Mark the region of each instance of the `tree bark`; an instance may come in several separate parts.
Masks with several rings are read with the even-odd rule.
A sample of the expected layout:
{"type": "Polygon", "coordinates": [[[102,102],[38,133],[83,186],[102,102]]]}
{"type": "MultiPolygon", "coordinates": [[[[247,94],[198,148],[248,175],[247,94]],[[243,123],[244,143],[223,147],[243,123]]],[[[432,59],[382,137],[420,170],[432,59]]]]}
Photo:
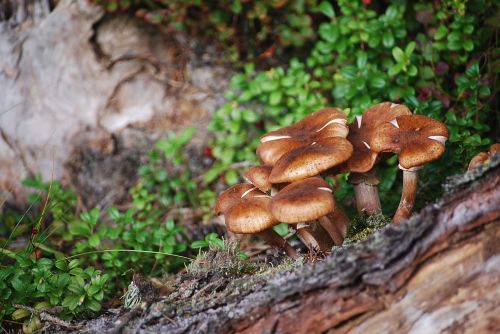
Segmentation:
{"type": "MultiPolygon", "coordinates": [[[[498,156],[489,166],[450,180],[445,187],[446,195],[438,202],[430,205],[401,225],[392,225],[376,233],[364,241],[341,249],[317,264],[307,264],[289,271],[275,273],[268,276],[257,275],[244,277],[230,282],[223,287],[211,286],[208,298],[198,298],[202,285],[194,288],[194,292],[183,297],[169,298],[150,306],[136,323],[124,328],[124,332],[137,331],[141,333],[333,333],[479,333],[498,332],[500,328],[500,193],[500,160],[498,156]]],[[[112,326],[112,319],[101,319],[86,323],[88,331],[101,331],[112,326]]]]}

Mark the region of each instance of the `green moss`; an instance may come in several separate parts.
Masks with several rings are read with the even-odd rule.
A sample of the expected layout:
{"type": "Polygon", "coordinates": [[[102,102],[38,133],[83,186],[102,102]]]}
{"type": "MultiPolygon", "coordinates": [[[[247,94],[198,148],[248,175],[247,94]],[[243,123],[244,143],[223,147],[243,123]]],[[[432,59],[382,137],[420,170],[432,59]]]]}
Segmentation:
{"type": "Polygon", "coordinates": [[[359,216],[354,219],[348,229],[347,236],[343,244],[348,244],[359,241],[364,240],[376,231],[379,230],[391,222],[390,218],[381,214],[366,216],[359,216]]]}

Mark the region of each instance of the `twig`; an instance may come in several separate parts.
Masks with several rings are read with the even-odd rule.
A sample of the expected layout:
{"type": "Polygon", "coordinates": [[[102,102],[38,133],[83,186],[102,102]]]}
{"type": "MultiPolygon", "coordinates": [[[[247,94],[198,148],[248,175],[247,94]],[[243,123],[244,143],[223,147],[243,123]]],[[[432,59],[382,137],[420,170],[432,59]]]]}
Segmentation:
{"type": "Polygon", "coordinates": [[[72,324],[68,322],[50,314],[46,312],[42,311],[35,310],[34,308],[28,306],[17,304],[13,304],[13,306],[17,309],[23,309],[28,311],[34,314],[38,314],[38,315],[42,321],[46,321],[65,328],[72,329],[80,329],[84,326],[72,324]]]}

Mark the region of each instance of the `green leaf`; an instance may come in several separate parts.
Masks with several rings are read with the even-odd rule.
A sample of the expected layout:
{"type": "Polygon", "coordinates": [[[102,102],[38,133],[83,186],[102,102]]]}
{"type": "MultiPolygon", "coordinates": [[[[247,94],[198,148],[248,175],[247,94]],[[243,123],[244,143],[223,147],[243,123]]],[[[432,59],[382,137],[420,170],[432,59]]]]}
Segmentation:
{"type": "Polygon", "coordinates": [[[369,86],[373,88],[376,88],[380,89],[385,87],[386,83],[386,82],[383,78],[379,77],[373,77],[369,79],[369,86]]]}
{"type": "Polygon", "coordinates": [[[392,54],[395,60],[399,63],[404,62],[406,59],[405,54],[402,49],[398,47],[394,47],[392,50],[392,54]]]}
{"type": "Polygon", "coordinates": [[[68,264],[66,260],[64,259],[58,259],[60,260],[56,260],[55,264],[56,268],[61,269],[59,270],[66,271],[68,268],[68,264]]]}
{"type": "Polygon", "coordinates": [[[393,47],[394,43],[394,38],[391,32],[390,31],[386,31],[383,35],[382,38],[382,42],[384,46],[388,48],[393,47]]]}
{"type": "MultiPolygon", "coordinates": [[[[332,23],[322,23],[319,28],[319,34],[321,38],[322,38],[330,44],[336,42],[339,36],[339,31],[338,27],[334,24],[332,23]]],[[[327,50],[324,51],[331,51],[331,45],[326,45],[322,48],[327,50]]],[[[321,44],[318,43],[317,47],[320,47],[321,44]]],[[[328,52],[324,52],[322,53],[326,53],[328,52]]]]}
{"type": "Polygon", "coordinates": [[[481,97],[486,97],[490,95],[491,93],[491,91],[489,87],[487,86],[480,86],[479,91],[480,98],[481,97]]]}
{"type": "Polygon", "coordinates": [[[446,26],[444,25],[440,25],[437,30],[435,34],[434,35],[434,39],[436,40],[440,40],[444,38],[447,35],[448,31],[446,26]]]}
{"type": "Polygon", "coordinates": [[[414,65],[410,65],[407,71],[407,74],[411,77],[413,77],[417,75],[418,71],[417,67],[414,65]]]}
{"type": "Polygon", "coordinates": [[[269,99],[269,103],[271,106],[275,106],[279,105],[282,99],[282,93],[279,91],[275,91],[270,95],[269,99]]]}
{"type": "Polygon", "coordinates": [[[327,16],[327,17],[332,18],[335,16],[335,12],[332,5],[328,2],[326,1],[324,1],[319,4],[318,8],[320,11],[322,13],[327,16]]]}
{"type": "Polygon", "coordinates": [[[237,183],[239,179],[237,172],[233,170],[232,170],[225,172],[225,179],[227,183],[228,184],[232,185],[237,183]]]}
{"type": "Polygon", "coordinates": [[[412,41],[412,42],[409,43],[405,49],[405,54],[407,58],[411,58],[410,57],[415,49],[416,45],[416,43],[412,41]]]}
{"type": "Polygon", "coordinates": [[[367,60],[367,53],[365,52],[360,52],[357,57],[357,64],[358,68],[362,69],[366,66],[367,60]]]}
{"type": "Polygon", "coordinates": [[[101,304],[98,302],[94,300],[89,300],[85,305],[86,307],[92,311],[97,312],[101,310],[101,304]]]}
{"type": "Polygon", "coordinates": [[[79,236],[90,237],[91,235],[91,229],[87,222],[80,221],[72,224],[69,227],[69,231],[72,235],[79,236]]]}
{"type": "Polygon", "coordinates": [[[192,249],[196,249],[205,248],[209,246],[209,243],[207,241],[203,240],[199,240],[192,242],[190,246],[192,249]]]}
{"type": "Polygon", "coordinates": [[[466,51],[471,52],[469,51],[473,51],[474,47],[474,43],[471,40],[467,40],[463,42],[463,47],[466,51]]]}
{"type": "Polygon", "coordinates": [[[89,244],[92,248],[96,248],[98,247],[100,243],[100,239],[99,235],[95,234],[88,238],[88,242],[89,244]]]}
{"type": "Polygon", "coordinates": [[[401,72],[404,66],[404,64],[402,63],[398,63],[396,64],[390,68],[388,72],[389,76],[394,76],[401,72]]]}

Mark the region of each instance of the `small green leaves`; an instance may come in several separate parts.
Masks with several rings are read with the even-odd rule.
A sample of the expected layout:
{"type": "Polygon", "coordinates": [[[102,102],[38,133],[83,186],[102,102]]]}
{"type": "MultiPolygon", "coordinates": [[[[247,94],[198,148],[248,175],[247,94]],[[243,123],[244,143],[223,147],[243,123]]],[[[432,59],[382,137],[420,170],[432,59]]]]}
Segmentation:
{"type": "Polygon", "coordinates": [[[327,17],[332,18],[335,16],[335,12],[332,5],[328,2],[327,1],[323,1],[319,4],[318,8],[320,12],[327,16],[327,17]]]}

